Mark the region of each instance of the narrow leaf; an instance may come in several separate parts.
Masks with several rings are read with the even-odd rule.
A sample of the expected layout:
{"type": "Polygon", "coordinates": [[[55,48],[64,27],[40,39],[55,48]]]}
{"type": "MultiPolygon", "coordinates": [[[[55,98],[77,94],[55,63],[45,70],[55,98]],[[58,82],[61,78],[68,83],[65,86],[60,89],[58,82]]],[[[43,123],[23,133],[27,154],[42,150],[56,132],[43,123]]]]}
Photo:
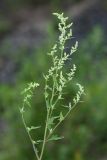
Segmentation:
{"type": "Polygon", "coordinates": [[[27,129],[30,133],[31,130],[34,130],[40,128],[42,126],[36,126],[38,127],[32,126],[31,127],[27,127],[27,129]]]}
{"type": "Polygon", "coordinates": [[[64,117],[61,111],[60,113],[59,120],[60,122],[64,120],[64,117]]]}
{"type": "Polygon", "coordinates": [[[59,140],[65,138],[62,136],[54,135],[49,139],[47,140],[50,141],[54,141],[59,140]]]}

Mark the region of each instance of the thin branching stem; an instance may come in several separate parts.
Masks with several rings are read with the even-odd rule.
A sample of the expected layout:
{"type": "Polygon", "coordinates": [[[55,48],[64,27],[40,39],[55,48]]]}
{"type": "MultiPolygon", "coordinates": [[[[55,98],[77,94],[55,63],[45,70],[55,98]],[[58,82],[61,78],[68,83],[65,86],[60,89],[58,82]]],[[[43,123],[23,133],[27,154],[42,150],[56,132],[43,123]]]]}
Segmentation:
{"type": "Polygon", "coordinates": [[[63,121],[59,121],[54,127],[51,132],[52,133],[48,133],[50,134],[47,136],[47,141],[49,138],[54,132],[57,128],[67,117],[70,113],[72,109],[73,110],[75,108],[76,104],[74,105],[73,106],[65,115],[63,119],[63,121]]]}
{"type": "Polygon", "coordinates": [[[48,128],[48,122],[50,110],[50,108],[49,108],[47,113],[47,117],[46,122],[44,134],[43,142],[41,151],[40,158],[39,160],[41,160],[43,156],[43,154],[45,147],[47,134],[47,128],[48,130],[47,126],[48,128]]]}
{"type": "Polygon", "coordinates": [[[25,115],[21,114],[23,123],[26,131],[28,135],[30,140],[33,147],[34,152],[37,158],[37,160],[39,160],[39,157],[37,148],[36,148],[31,136],[27,128],[26,122],[25,121],[24,116],[25,115]]]}
{"type": "Polygon", "coordinates": [[[55,17],[56,15],[59,20],[59,24],[58,25],[60,33],[58,41],[53,47],[50,53],[47,54],[51,56],[53,64],[48,71],[47,75],[44,75],[45,81],[45,86],[44,91],[46,107],[47,110],[46,115],[46,120],[44,129],[43,138],[42,140],[38,139],[36,140],[38,141],[34,141],[29,131],[40,128],[40,126],[35,126],[27,127],[27,125],[24,118],[25,107],[27,106],[31,106],[30,101],[33,95],[33,91],[37,86],[38,88],[39,84],[34,82],[29,83],[22,93],[24,94],[22,109],[21,107],[20,111],[22,118],[23,123],[30,140],[32,144],[35,155],[37,159],[38,160],[42,160],[46,144],[46,142],[53,140],[58,140],[62,138],[54,134],[54,133],[58,127],[66,118],[74,108],[80,100],[81,96],[84,92],[84,88],[79,84],[77,84],[77,85],[79,89],[74,98],[73,99],[73,103],[72,107],[70,101],[69,104],[63,106],[67,108],[67,110],[66,114],[64,114],[62,108],[57,114],[53,112],[55,111],[53,110],[57,108],[57,104],[60,100],[64,99],[63,95],[64,89],[65,88],[67,83],[71,81],[75,74],[76,68],[75,64],[72,64],[73,68],[72,66],[70,70],[68,73],[64,73],[65,62],[70,59],[71,55],[75,52],[76,52],[78,46],[78,42],[76,42],[74,46],[71,47],[70,53],[66,53],[65,49],[65,45],[68,39],[69,40],[72,36],[72,28],[71,30],[72,23],[68,24],[67,25],[67,21],[68,17],[64,17],[63,14],[54,13],[55,17]],[[37,144],[41,143],[42,141],[42,144],[41,148],[39,152],[36,146],[37,144]],[[50,84],[50,81],[52,81],[52,84],[50,84]]]}

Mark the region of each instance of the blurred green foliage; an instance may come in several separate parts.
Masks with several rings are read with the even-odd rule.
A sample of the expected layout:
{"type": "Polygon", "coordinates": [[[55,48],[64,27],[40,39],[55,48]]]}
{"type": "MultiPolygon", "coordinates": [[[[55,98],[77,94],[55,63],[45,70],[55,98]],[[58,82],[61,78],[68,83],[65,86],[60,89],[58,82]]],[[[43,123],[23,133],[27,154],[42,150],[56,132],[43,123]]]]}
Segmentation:
{"type": "Polygon", "coordinates": [[[1,35],[8,32],[8,30],[9,32],[12,26],[11,22],[4,18],[5,17],[0,17],[0,35],[1,35]]]}
{"type": "MultiPolygon", "coordinates": [[[[104,34],[100,27],[96,26],[86,38],[82,41],[80,43],[78,51],[73,57],[73,61],[77,64],[78,69],[76,74],[76,78],[74,81],[81,82],[85,87],[86,96],[84,96],[84,103],[81,102],[78,106],[72,113],[70,118],[65,121],[64,125],[59,128],[58,133],[65,136],[66,138],[59,142],[49,144],[45,153],[45,160],[72,160],[96,160],[100,157],[106,155],[107,147],[107,115],[106,117],[107,109],[107,100],[106,96],[107,90],[107,76],[106,71],[107,67],[106,56],[107,48],[105,43],[104,34]]],[[[46,73],[47,70],[51,63],[50,59],[46,54],[52,46],[53,38],[52,41],[50,39],[44,46],[37,50],[35,50],[30,54],[25,55],[27,51],[22,49],[18,54],[14,55],[8,55],[20,66],[16,75],[16,82],[12,84],[0,84],[0,102],[1,118],[5,121],[4,128],[5,128],[3,132],[0,136],[2,137],[1,141],[0,150],[0,160],[13,160],[11,159],[20,160],[27,160],[31,159],[34,160],[34,154],[28,138],[22,124],[18,108],[21,104],[21,99],[20,92],[25,86],[27,82],[34,81],[38,82],[42,84],[40,88],[36,92],[33,99],[32,103],[33,107],[27,112],[26,117],[28,123],[33,125],[41,123],[41,118],[44,119],[45,117],[45,108],[44,103],[43,88],[44,82],[42,73],[46,73]]],[[[66,101],[70,100],[75,92],[75,89],[72,83],[67,89],[69,94],[66,97],[66,101]]],[[[41,137],[42,135],[42,131],[37,133],[41,137]]],[[[71,43],[72,46],[72,40],[71,43]]]]}

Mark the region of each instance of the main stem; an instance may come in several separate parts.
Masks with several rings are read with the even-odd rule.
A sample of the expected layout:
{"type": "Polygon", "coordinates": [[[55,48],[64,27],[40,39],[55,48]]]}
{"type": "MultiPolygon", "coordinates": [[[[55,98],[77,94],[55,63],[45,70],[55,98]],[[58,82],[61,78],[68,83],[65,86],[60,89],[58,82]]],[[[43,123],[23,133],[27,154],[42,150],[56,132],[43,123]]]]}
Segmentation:
{"type": "MultiPolygon", "coordinates": [[[[52,89],[52,95],[50,100],[50,106],[49,106],[49,109],[47,109],[47,119],[46,119],[46,125],[45,124],[44,139],[43,139],[43,145],[42,145],[42,149],[41,150],[40,156],[38,160],[42,160],[43,154],[44,153],[45,145],[47,140],[47,129],[48,129],[48,126],[47,125],[48,125],[48,120],[49,120],[49,118],[51,115],[53,111],[53,109],[51,107],[52,106],[52,102],[54,97],[54,92],[55,92],[55,81],[56,81],[57,73],[58,72],[58,69],[57,68],[55,73],[55,77],[53,77],[53,89],[52,89]],[[55,78],[55,79],[54,79],[55,78]]],[[[63,53],[63,51],[61,52],[61,59],[62,59],[62,53],[63,53]]],[[[55,65],[54,66],[55,67],[55,65]]]]}
{"type": "Polygon", "coordinates": [[[47,129],[48,122],[47,124],[49,117],[49,110],[48,110],[46,122],[44,134],[44,136],[42,148],[39,160],[42,160],[44,150],[46,142],[47,131],[48,127],[47,129]]]}
{"type": "MultiPolygon", "coordinates": [[[[44,150],[47,138],[47,133],[48,125],[47,127],[49,118],[50,115],[50,112],[52,112],[51,107],[51,106],[49,106],[49,109],[47,111],[47,116],[45,128],[44,136],[42,148],[39,160],[42,160],[44,150]]],[[[52,105],[52,101],[54,96],[55,82],[56,81],[54,81],[52,93],[52,96],[50,100],[50,105],[51,105],[52,105]]],[[[56,72],[55,76],[56,76],[57,72],[57,69],[56,72]]],[[[55,77],[55,78],[56,78],[57,77],[55,77]]]]}

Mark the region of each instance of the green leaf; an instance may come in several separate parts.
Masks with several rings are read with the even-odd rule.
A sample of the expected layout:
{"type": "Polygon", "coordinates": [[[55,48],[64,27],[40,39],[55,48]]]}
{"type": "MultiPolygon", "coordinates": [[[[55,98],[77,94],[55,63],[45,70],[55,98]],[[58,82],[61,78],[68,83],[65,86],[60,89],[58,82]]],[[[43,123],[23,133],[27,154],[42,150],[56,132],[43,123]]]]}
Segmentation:
{"type": "Polygon", "coordinates": [[[42,126],[36,126],[38,127],[32,126],[31,127],[27,127],[27,129],[30,133],[31,130],[34,130],[40,128],[42,126]]]}
{"type": "Polygon", "coordinates": [[[45,91],[44,95],[45,93],[45,98],[46,98],[50,95],[45,91]]]}
{"type": "Polygon", "coordinates": [[[60,122],[64,120],[64,117],[61,111],[60,113],[59,120],[60,122]]]}
{"type": "Polygon", "coordinates": [[[32,140],[32,143],[35,144],[36,144],[36,141],[32,140]]]}
{"type": "Polygon", "coordinates": [[[53,122],[55,118],[53,117],[49,118],[49,119],[47,123],[48,123],[48,129],[50,130],[51,129],[53,124],[55,124],[53,122]]]}
{"type": "Polygon", "coordinates": [[[36,144],[42,143],[44,141],[42,140],[38,140],[37,139],[36,144]]]}
{"type": "Polygon", "coordinates": [[[22,115],[25,111],[24,112],[24,107],[23,107],[21,109],[20,107],[20,112],[22,115]]]}
{"type": "Polygon", "coordinates": [[[26,101],[26,103],[30,108],[31,106],[31,105],[29,101],[26,101]]]}
{"type": "Polygon", "coordinates": [[[53,135],[52,136],[52,137],[47,140],[50,141],[54,141],[59,140],[65,138],[63,136],[53,135]]]}
{"type": "Polygon", "coordinates": [[[70,28],[73,24],[74,23],[71,23],[67,25],[66,28],[70,28]]]}

